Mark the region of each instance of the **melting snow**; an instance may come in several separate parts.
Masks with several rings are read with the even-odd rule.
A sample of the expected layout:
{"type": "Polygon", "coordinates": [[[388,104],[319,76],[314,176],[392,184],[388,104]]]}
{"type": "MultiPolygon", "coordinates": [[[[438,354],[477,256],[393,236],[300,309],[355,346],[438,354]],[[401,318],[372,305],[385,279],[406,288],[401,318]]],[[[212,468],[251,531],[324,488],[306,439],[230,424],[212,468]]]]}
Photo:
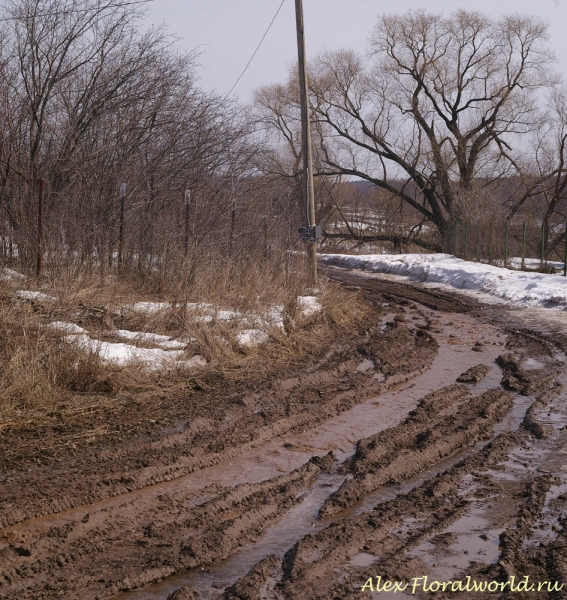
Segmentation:
{"type": "Polygon", "coordinates": [[[53,297],[37,291],[32,291],[20,290],[16,292],[16,297],[20,299],[28,300],[49,301],[57,301],[57,298],[53,297]]]}
{"type": "Polygon", "coordinates": [[[191,359],[183,361],[176,361],[174,365],[183,368],[188,368],[203,367],[207,365],[206,359],[200,355],[194,355],[191,359]]]}
{"type": "Polygon", "coordinates": [[[26,279],[26,276],[18,272],[8,268],[2,268],[0,271],[0,278],[14,281],[17,280],[22,280],[26,279]]]}
{"type": "Polygon", "coordinates": [[[151,343],[166,349],[180,349],[185,347],[187,344],[181,341],[172,340],[170,336],[145,332],[136,332],[122,329],[120,330],[113,331],[109,333],[125,339],[147,343],[151,343]]]}
{"type": "Polygon", "coordinates": [[[53,322],[47,325],[47,328],[63,333],[70,335],[84,334],[88,334],[87,330],[73,323],[57,321],[58,322],[53,322]]]}
{"type": "Polygon", "coordinates": [[[138,302],[126,307],[136,312],[151,314],[156,313],[171,307],[171,303],[161,302],[138,302]]]}
{"type": "Polygon", "coordinates": [[[102,360],[122,366],[134,362],[141,362],[146,364],[150,369],[158,369],[181,359],[185,352],[181,350],[167,350],[156,348],[150,349],[142,348],[138,348],[130,344],[121,343],[103,342],[98,340],[94,340],[83,334],[79,335],[68,336],[64,339],[70,343],[77,343],[81,349],[98,354],[102,360]]]}
{"type": "Polygon", "coordinates": [[[299,296],[298,299],[298,304],[299,308],[303,315],[307,316],[311,316],[321,311],[322,307],[317,297],[313,296],[299,296]]]}
{"type": "Polygon", "coordinates": [[[447,254],[361,255],[357,256],[333,254],[321,255],[321,261],[327,264],[375,272],[384,272],[405,276],[421,281],[441,283],[464,289],[480,291],[498,297],[510,304],[521,306],[537,306],[567,309],[567,279],[560,275],[515,271],[480,263],[465,261],[447,254]]]}
{"type": "MultiPolygon", "coordinates": [[[[76,344],[85,351],[97,353],[104,361],[120,365],[136,362],[145,364],[149,369],[160,369],[168,366],[172,367],[191,368],[206,366],[207,362],[201,355],[196,355],[187,360],[183,359],[184,349],[194,338],[173,340],[170,336],[146,332],[139,332],[122,329],[106,332],[131,342],[141,342],[157,346],[153,348],[139,348],[131,343],[121,343],[106,342],[91,338],[89,332],[75,324],[57,321],[49,324],[48,328],[66,334],[65,341],[76,344]]],[[[214,320],[225,321],[236,320],[240,326],[249,326],[236,334],[236,343],[242,347],[254,347],[268,342],[270,337],[265,329],[273,328],[284,329],[284,306],[269,307],[263,314],[220,309],[217,305],[206,303],[187,303],[187,310],[193,313],[192,318],[194,322],[208,323],[214,320]]],[[[149,315],[171,308],[172,304],[163,302],[137,302],[124,308],[149,315]]],[[[322,309],[317,296],[303,296],[298,298],[298,305],[301,312],[307,316],[315,314],[322,309]]],[[[40,293],[20,291],[18,297],[30,299],[55,299],[40,293]]]]}
{"type": "Polygon", "coordinates": [[[265,343],[270,339],[267,333],[261,330],[257,329],[250,329],[248,330],[244,330],[240,332],[236,335],[236,341],[239,346],[246,347],[254,347],[261,344],[265,343]]]}
{"type": "MultiPolygon", "coordinates": [[[[527,269],[538,269],[542,263],[539,259],[529,258],[525,258],[524,263],[527,269]]],[[[521,267],[522,261],[521,257],[513,257],[508,260],[509,266],[515,268],[520,269],[521,267]]],[[[547,261],[547,265],[557,269],[563,269],[563,262],[553,261],[547,261]]],[[[503,260],[499,262],[503,264],[503,260]]]]}

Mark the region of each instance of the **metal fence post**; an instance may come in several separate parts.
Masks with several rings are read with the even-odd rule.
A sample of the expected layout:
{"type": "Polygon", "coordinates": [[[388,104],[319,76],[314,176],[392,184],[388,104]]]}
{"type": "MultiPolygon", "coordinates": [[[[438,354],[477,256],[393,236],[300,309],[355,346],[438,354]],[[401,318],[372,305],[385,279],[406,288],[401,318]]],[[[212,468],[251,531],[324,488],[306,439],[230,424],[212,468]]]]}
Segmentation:
{"type": "Polygon", "coordinates": [[[189,245],[189,225],[190,207],[191,193],[189,189],[185,190],[184,215],[184,256],[186,259],[188,255],[189,245]]]}
{"type": "Polygon", "coordinates": [[[38,223],[37,254],[36,275],[38,279],[42,276],[43,256],[43,228],[44,196],[45,178],[40,178],[39,181],[38,215],[38,223]]]}
{"type": "Polygon", "coordinates": [[[525,259],[526,237],[526,224],[524,221],[522,229],[522,245],[521,266],[521,270],[526,270],[525,259]]]}
{"type": "Polygon", "coordinates": [[[464,241],[464,259],[467,260],[468,240],[468,221],[465,221],[464,241]]]}
{"type": "Polygon", "coordinates": [[[126,183],[120,183],[120,205],[119,228],[119,237],[118,260],[118,275],[121,279],[123,272],[123,264],[124,242],[124,227],[125,205],[126,187],[126,183]]]}
{"type": "Polygon", "coordinates": [[[510,222],[506,221],[505,226],[505,245],[504,262],[504,266],[507,267],[508,265],[508,243],[509,227],[509,223],[510,222]]]}
{"type": "Polygon", "coordinates": [[[459,223],[457,219],[455,222],[455,228],[454,247],[454,253],[453,251],[454,256],[457,256],[458,254],[458,227],[459,223]]]}
{"type": "Polygon", "coordinates": [[[489,255],[488,260],[489,264],[492,264],[492,253],[493,233],[493,222],[490,222],[489,239],[489,255]]]}
{"type": "Polygon", "coordinates": [[[545,222],[542,222],[541,231],[541,243],[540,262],[540,266],[543,266],[545,254],[545,222]]]}

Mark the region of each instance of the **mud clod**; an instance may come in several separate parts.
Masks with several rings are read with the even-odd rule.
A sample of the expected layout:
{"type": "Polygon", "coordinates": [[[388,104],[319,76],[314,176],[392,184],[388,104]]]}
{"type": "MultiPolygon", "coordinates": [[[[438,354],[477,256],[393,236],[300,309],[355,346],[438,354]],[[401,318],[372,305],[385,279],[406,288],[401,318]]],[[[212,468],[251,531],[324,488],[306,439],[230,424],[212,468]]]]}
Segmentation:
{"type": "Polygon", "coordinates": [[[493,369],[485,364],[480,364],[470,368],[459,376],[457,379],[457,382],[464,383],[477,383],[484,379],[488,373],[493,369]]]}
{"type": "Polygon", "coordinates": [[[350,468],[354,476],[346,481],[325,502],[319,513],[322,518],[352,505],[373,490],[382,485],[401,482],[455,451],[472,444],[490,434],[495,423],[499,422],[512,406],[512,395],[501,390],[491,390],[463,404],[454,415],[438,416],[442,409],[451,405],[468,394],[468,389],[460,386],[448,386],[435,395],[426,396],[407,420],[400,425],[360,443],[350,468]]]}
{"type": "Polygon", "coordinates": [[[516,357],[512,354],[511,354],[497,356],[496,363],[502,368],[503,374],[501,384],[505,389],[523,392],[529,383],[529,380],[516,357]]]}
{"type": "Polygon", "coordinates": [[[184,587],[178,589],[168,596],[167,600],[198,600],[199,597],[197,592],[193,590],[188,587],[184,586],[184,587]]]}
{"type": "Polygon", "coordinates": [[[240,579],[225,591],[223,598],[226,600],[261,600],[260,592],[269,577],[281,576],[281,559],[274,555],[270,555],[261,561],[251,569],[247,575],[240,579]]]}
{"type": "MultiPolygon", "coordinates": [[[[128,592],[166,579],[161,591],[149,586],[143,593],[157,600],[182,583],[177,575],[183,572],[183,587],[170,594],[167,600],[359,600],[361,584],[371,577],[403,582],[428,575],[430,581],[469,577],[481,581],[502,581],[512,575],[536,581],[567,581],[567,414],[564,367],[567,336],[561,329],[543,334],[521,322],[525,314],[498,306],[484,307],[455,295],[397,282],[333,273],[354,284],[377,312],[368,327],[333,343],[310,363],[278,374],[269,381],[228,388],[205,381],[179,402],[179,418],[174,428],[152,431],[153,435],[81,451],[0,474],[0,598],[23,600],[129,598],[128,592]],[[506,390],[492,388],[479,395],[463,383],[477,383],[486,377],[498,352],[496,339],[508,349],[497,358],[506,390]],[[4,527],[40,515],[43,519],[8,528],[4,527]],[[480,347],[483,357],[471,353],[480,347]]],[[[466,594],[472,600],[485,600],[483,594],[466,594]]]]}

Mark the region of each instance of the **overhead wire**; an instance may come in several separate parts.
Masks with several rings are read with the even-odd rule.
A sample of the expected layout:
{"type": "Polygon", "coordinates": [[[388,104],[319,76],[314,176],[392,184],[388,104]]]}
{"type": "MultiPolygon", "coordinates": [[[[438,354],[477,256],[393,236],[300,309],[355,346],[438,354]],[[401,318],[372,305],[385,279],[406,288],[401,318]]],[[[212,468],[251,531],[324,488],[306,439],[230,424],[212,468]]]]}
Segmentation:
{"type": "Polygon", "coordinates": [[[226,99],[236,87],[248,69],[251,63],[261,46],[264,40],[276,19],[282,7],[286,0],[282,0],[282,1],[277,10],[269,25],[263,35],[258,45],[254,51],[250,59],[242,72],[232,87],[229,91],[225,96],[226,99]]]}

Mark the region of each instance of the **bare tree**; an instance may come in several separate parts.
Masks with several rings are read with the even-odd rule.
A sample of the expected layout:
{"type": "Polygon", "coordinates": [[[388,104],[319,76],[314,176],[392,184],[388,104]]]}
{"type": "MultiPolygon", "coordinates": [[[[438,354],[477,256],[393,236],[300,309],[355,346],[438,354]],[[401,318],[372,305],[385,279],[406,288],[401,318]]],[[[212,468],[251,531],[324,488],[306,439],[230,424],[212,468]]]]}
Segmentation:
{"type": "Polygon", "coordinates": [[[536,103],[541,90],[556,83],[556,76],[548,69],[553,57],[546,45],[546,26],[536,18],[513,15],[494,21],[478,13],[461,10],[447,18],[423,11],[381,17],[373,33],[368,58],[349,51],[327,52],[316,58],[310,67],[311,97],[314,125],[319,137],[321,174],[354,176],[370,182],[394,194],[435,225],[443,235],[455,208],[455,197],[473,190],[475,180],[483,180],[486,186],[496,179],[516,173],[521,136],[537,127],[536,103]],[[419,195],[406,193],[405,182],[413,182],[419,190],[419,195]]]}
{"type": "Polygon", "coordinates": [[[41,176],[47,180],[46,227],[46,250],[70,263],[91,268],[96,260],[104,276],[105,266],[112,266],[117,245],[119,208],[118,193],[120,183],[127,183],[123,247],[125,260],[141,272],[154,272],[158,263],[171,269],[179,266],[174,259],[183,243],[178,211],[186,189],[191,189],[195,198],[192,209],[193,259],[199,254],[212,256],[213,243],[219,252],[227,238],[225,231],[232,201],[228,182],[251,173],[251,158],[259,149],[248,142],[249,122],[237,103],[200,90],[196,85],[196,55],[175,49],[176,40],[159,28],[141,31],[141,12],[127,0],[10,0],[0,22],[0,111],[3,117],[0,127],[0,207],[4,236],[14,242],[22,268],[29,268],[35,245],[36,180],[41,176]]]}
{"type": "Polygon", "coordinates": [[[528,150],[520,166],[519,185],[509,200],[509,219],[527,211],[539,217],[544,227],[545,235],[545,247],[554,248],[564,237],[564,224],[567,219],[567,90],[562,86],[556,88],[551,95],[549,103],[543,106],[542,111],[545,117],[541,119],[541,125],[529,139],[527,144],[528,150]]]}

